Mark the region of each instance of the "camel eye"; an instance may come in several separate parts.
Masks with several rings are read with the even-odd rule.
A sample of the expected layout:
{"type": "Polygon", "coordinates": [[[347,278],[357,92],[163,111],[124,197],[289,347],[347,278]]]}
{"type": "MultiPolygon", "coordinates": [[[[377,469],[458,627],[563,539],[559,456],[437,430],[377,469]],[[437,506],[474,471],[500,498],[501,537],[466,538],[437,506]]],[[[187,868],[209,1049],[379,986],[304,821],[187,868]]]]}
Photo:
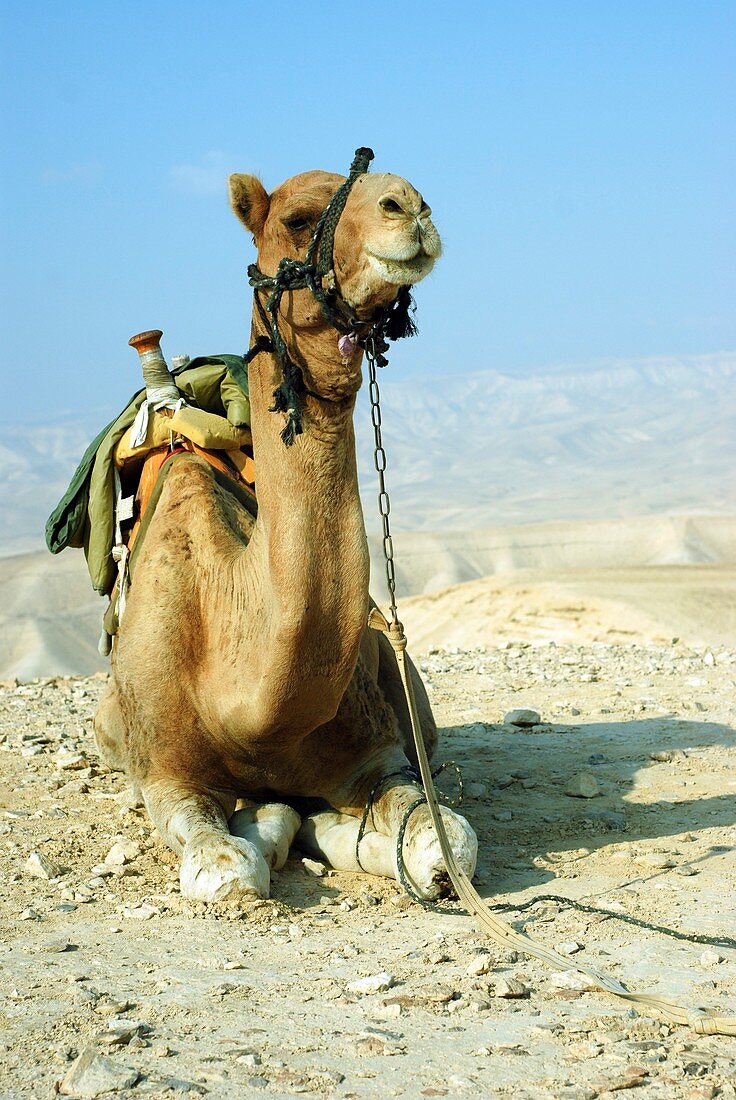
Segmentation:
{"type": "Polygon", "coordinates": [[[294,215],[284,220],[284,224],[290,231],[295,232],[305,229],[310,225],[310,221],[308,217],[304,215],[294,215]]]}

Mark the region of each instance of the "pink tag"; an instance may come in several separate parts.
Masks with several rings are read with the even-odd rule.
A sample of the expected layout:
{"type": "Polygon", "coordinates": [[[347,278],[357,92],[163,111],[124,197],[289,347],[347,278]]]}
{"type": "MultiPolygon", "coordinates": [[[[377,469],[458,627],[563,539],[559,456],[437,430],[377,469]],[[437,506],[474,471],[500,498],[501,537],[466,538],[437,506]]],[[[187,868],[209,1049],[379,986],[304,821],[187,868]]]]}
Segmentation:
{"type": "Polygon", "coordinates": [[[347,365],[357,349],[357,333],[353,332],[342,335],[338,340],[338,349],[342,359],[343,365],[347,365]]]}

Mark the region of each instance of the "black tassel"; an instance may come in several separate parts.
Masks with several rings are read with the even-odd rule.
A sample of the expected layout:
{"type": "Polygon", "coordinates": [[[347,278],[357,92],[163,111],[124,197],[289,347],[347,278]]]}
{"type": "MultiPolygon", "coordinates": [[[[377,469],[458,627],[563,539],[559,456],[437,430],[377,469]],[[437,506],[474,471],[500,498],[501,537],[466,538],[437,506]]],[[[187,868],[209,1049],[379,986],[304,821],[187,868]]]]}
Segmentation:
{"type": "Polygon", "coordinates": [[[392,341],[417,335],[417,326],[410,314],[415,313],[416,307],[409,286],[400,287],[398,295],[390,309],[384,330],[386,337],[392,341]]]}
{"type": "Polygon", "coordinates": [[[294,442],[296,436],[302,434],[303,430],[299,394],[300,387],[289,380],[284,380],[273,392],[274,403],[269,411],[285,413],[287,417],[286,423],[281,433],[281,437],[286,446],[291,446],[294,442]]]}

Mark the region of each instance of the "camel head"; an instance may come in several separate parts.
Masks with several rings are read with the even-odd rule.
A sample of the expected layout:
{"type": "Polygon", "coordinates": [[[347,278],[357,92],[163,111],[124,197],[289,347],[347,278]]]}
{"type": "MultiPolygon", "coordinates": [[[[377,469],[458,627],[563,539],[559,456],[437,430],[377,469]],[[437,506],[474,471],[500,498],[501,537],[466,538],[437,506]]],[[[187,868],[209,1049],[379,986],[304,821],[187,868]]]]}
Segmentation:
{"type": "MultiPolygon", "coordinates": [[[[360,320],[369,320],[376,310],[389,304],[396,298],[399,288],[414,285],[430,272],[442,249],[439,235],[431,220],[431,211],[420,193],[406,180],[393,174],[365,173],[356,178],[334,232],[333,267],[337,292],[360,320]]],[[[258,266],[264,274],[273,275],[283,257],[303,259],[319,217],[346,177],[322,171],[310,171],[293,177],[268,194],[257,176],[236,174],[229,177],[230,200],[235,214],[253,235],[258,252],[258,266]]],[[[284,297],[284,314],[293,328],[310,328],[324,323],[319,307],[308,292],[302,291],[284,297]]]]}

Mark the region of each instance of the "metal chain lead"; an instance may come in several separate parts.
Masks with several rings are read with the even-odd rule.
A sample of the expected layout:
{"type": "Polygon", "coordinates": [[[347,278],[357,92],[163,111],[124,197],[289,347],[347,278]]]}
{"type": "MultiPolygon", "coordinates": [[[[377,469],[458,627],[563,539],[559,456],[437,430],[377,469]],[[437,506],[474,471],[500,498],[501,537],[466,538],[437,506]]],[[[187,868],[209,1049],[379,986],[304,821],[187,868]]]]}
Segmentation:
{"type": "Polygon", "coordinates": [[[371,416],[374,432],[374,462],[378,477],[379,492],[378,497],[378,504],[382,525],[383,549],[391,619],[393,624],[399,624],[396,596],[395,570],[393,545],[390,527],[390,498],[385,486],[384,474],[387,466],[386,452],[382,444],[380,394],[376,371],[376,351],[372,337],[367,343],[365,350],[369,368],[369,391],[371,407],[371,416]]]}

